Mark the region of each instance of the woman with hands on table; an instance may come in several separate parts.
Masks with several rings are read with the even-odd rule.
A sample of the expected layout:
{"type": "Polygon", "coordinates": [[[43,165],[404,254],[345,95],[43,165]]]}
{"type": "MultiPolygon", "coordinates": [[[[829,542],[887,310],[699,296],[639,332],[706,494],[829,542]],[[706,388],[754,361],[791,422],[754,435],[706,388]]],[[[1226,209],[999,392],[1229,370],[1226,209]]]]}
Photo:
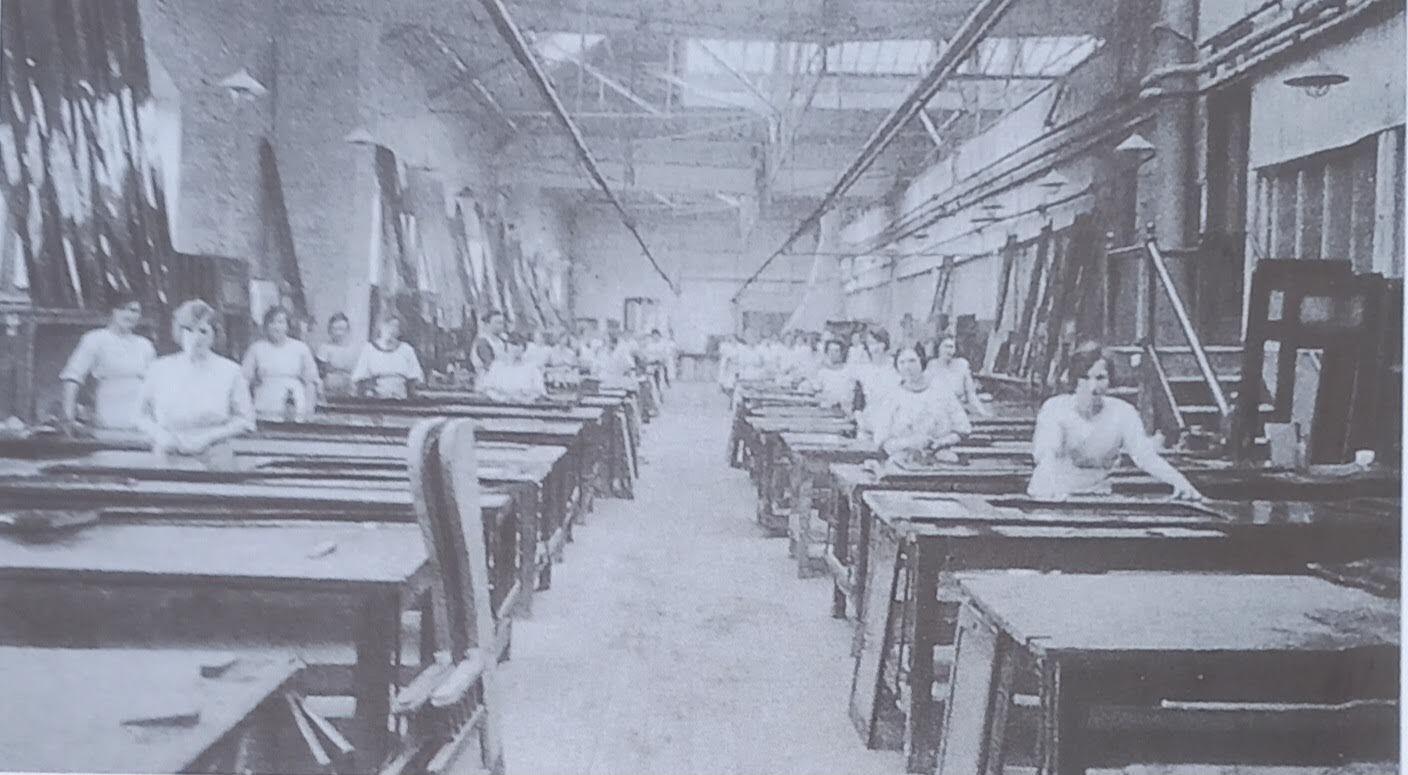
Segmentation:
{"type": "Polygon", "coordinates": [[[543,372],[534,364],[528,361],[526,355],[526,341],[520,334],[514,333],[506,337],[506,354],[491,364],[481,383],[481,388],[492,400],[507,402],[531,402],[547,399],[547,392],[543,372]]]}
{"type": "Polygon", "coordinates": [[[810,387],[816,392],[818,404],[825,407],[840,407],[843,412],[850,414],[853,410],[858,383],[852,370],[847,366],[846,359],[845,345],[841,340],[831,339],[824,344],[824,362],[809,379],[810,387]]]}
{"type": "Polygon", "coordinates": [[[255,416],[248,383],[239,364],[212,352],[218,326],[216,310],[202,300],[191,300],[180,305],[173,314],[173,333],[180,344],[180,352],[155,359],[148,371],[142,385],[140,404],[140,427],[152,440],[154,452],[170,463],[187,457],[211,468],[233,467],[234,455],[231,439],[255,429],[255,416]]]}
{"type": "Polygon", "coordinates": [[[949,449],[959,444],[972,430],[966,414],[951,391],[937,388],[924,372],[924,357],[919,347],[907,346],[895,353],[894,361],[899,380],[883,410],[879,413],[874,435],[877,445],[892,459],[909,460],[930,455],[941,461],[957,459],[949,449]]]}
{"type": "Polygon", "coordinates": [[[1122,454],[1127,454],[1140,469],[1173,488],[1173,498],[1180,500],[1202,500],[1203,496],[1184,476],[1161,456],[1157,439],[1147,436],[1139,412],[1127,402],[1107,395],[1111,377],[1109,362],[1099,347],[1086,347],[1072,355],[1068,372],[1071,392],[1048,399],[1037,415],[1032,445],[1035,464],[1028,490],[1030,496],[1043,499],[1058,499],[1079,494],[1108,494],[1111,490],[1109,475],[1120,463],[1122,454]]]}
{"type": "Polygon", "coordinates": [[[403,399],[408,397],[416,386],[425,382],[425,375],[415,350],[410,344],[401,340],[401,319],[393,313],[385,315],[379,323],[377,338],[365,345],[352,372],[351,379],[362,393],[379,398],[403,399]]]}

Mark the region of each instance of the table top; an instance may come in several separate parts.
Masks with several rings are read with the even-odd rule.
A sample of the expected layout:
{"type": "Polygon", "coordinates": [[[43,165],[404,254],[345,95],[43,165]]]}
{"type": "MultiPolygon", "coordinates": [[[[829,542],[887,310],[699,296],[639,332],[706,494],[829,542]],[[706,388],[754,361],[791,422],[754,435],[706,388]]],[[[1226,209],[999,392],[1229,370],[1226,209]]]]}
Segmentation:
{"type": "Polygon", "coordinates": [[[1021,495],[988,495],[881,490],[872,490],[861,496],[878,519],[904,529],[923,530],[922,526],[905,523],[954,523],[1134,526],[1180,526],[1224,530],[1280,527],[1315,526],[1349,529],[1353,527],[1389,527],[1397,524],[1399,517],[1393,510],[1369,511],[1343,502],[1211,501],[1200,503],[1176,503],[1166,499],[1123,496],[1090,496],[1058,502],[1040,501],[1021,495]]]}
{"type": "Polygon", "coordinates": [[[59,531],[40,538],[7,533],[0,535],[0,578],[81,582],[213,583],[229,586],[268,588],[314,588],[335,591],[352,591],[370,586],[400,588],[410,584],[427,560],[422,535],[416,524],[376,522],[357,523],[290,521],[252,523],[184,522],[175,517],[153,520],[104,519],[98,523],[68,531],[59,531]]]}
{"type": "MultiPolygon", "coordinates": [[[[186,507],[197,508],[192,504],[205,504],[229,511],[231,517],[238,518],[240,512],[249,508],[332,511],[349,510],[361,515],[372,514],[391,519],[408,513],[413,505],[410,490],[403,486],[379,486],[348,488],[345,483],[324,479],[318,482],[288,481],[277,484],[173,481],[156,479],[146,480],[69,476],[53,477],[0,478],[0,499],[23,502],[25,506],[41,506],[44,498],[62,500],[64,506],[73,505],[73,499],[87,497],[98,501],[100,506],[146,506],[179,503],[186,507]]],[[[486,512],[498,512],[508,507],[513,498],[504,494],[480,491],[480,506],[486,512]]]]}
{"type": "Polygon", "coordinates": [[[4,685],[7,706],[26,711],[9,713],[0,727],[0,757],[6,770],[62,772],[183,772],[253,712],[262,702],[285,687],[301,666],[288,658],[242,655],[219,677],[202,678],[201,665],[221,661],[221,654],[186,650],[0,648],[0,685],[4,685]],[[123,725],[125,719],[199,712],[194,724],[145,727],[123,725]]]}
{"type": "Polygon", "coordinates": [[[1178,573],[1116,573],[1089,575],[996,572],[959,575],[966,598],[1012,637],[1041,655],[1133,652],[1333,652],[1366,647],[1397,647],[1401,620],[1396,602],[1310,576],[1268,576],[1178,573]]]}
{"type": "Polygon", "coordinates": [[[451,416],[457,415],[477,418],[534,418],[551,420],[566,419],[597,423],[606,411],[602,407],[552,404],[539,405],[525,404],[463,403],[448,400],[415,404],[377,404],[336,406],[323,410],[326,416],[333,418],[351,415],[451,416]]]}
{"type": "MultiPolygon", "coordinates": [[[[345,484],[352,480],[381,481],[386,488],[402,488],[407,480],[405,456],[390,458],[352,458],[241,454],[236,458],[236,471],[209,471],[198,465],[175,467],[149,453],[123,450],[98,452],[69,460],[49,462],[40,471],[49,475],[67,474],[145,478],[167,478],[239,483],[260,483],[276,485],[289,476],[326,477],[330,485],[345,484]]],[[[560,447],[543,447],[541,452],[529,450],[482,450],[478,460],[479,478],[483,480],[514,478],[540,482],[548,476],[567,451],[560,447]]]]}
{"type": "Polygon", "coordinates": [[[855,422],[847,418],[810,416],[797,416],[795,417],[750,417],[745,420],[757,433],[775,433],[784,431],[834,433],[854,432],[855,422]]]}
{"type": "MultiPolygon", "coordinates": [[[[362,414],[317,415],[313,421],[300,423],[260,423],[260,430],[274,432],[337,433],[341,432],[356,433],[375,431],[394,437],[401,436],[424,418],[409,415],[368,413],[362,414]]],[[[586,426],[584,421],[567,418],[503,417],[475,417],[474,422],[476,430],[484,432],[515,433],[548,433],[576,435],[586,426]]]]}
{"type": "Polygon", "coordinates": [[[833,407],[824,407],[813,405],[794,405],[765,406],[750,408],[747,413],[750,418],[757,417],[779,418],[786,417],[818,417],[843,418],[843,414],[833,407]]]}

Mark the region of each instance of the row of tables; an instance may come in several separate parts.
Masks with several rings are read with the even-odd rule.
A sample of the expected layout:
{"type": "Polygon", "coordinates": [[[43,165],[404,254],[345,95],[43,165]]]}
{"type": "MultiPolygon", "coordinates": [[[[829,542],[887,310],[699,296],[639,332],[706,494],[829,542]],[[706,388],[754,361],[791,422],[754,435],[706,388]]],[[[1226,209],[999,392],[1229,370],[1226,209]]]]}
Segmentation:
{"type": "Polygon", "coordinates": [[[444,651],[429,615],[438,580],[418,492],[408,468],[407,434],[427,417],[469,417],[475,425],[474,468],[482,530],[495,642],[479,646],[496,661],[510,658],[513,618],[531,615],[534,594],[550,588],[552,568],[598,497],[629,497],[637,469],[642,381],[550,404],[504,404],[469,393],[426,391],[410,402],[351,400],[322,407],[309,423],[262,423],[255,434],[235,440],[237,467],[230,471],[165,467],[134,437],[68,438],[48,433],[0,440],[0,564],[0,674],[26,678],[5,683],[10,706],[35,709],[23,723],[0,727],[0,768],[47,771],[132,771],[379,772],[390,763],[413,771],[427,762],[397,759],[406,722],[392,714],[392,697],[444,651]],[[65,529],[26,530],[27,519],[58,517],[74,523],[65,529]]]}
{"type": "Polygon", "coordinates": [[[1026,498],[1032,420],[1023,407],[998,407],[999,420],[978,420],[956,463],[923,470],[898,468],[856,432],[848,419],[814,406],[808,397],[758,385],[740,390],[728,452],[730,464],[747,468],[758,490],[758,523],[766,535],[785,536],[800,577],[827,576],[835,587],[830,614],[853,622],[851,718],[867,747],[902,749],[909,772],[996,773],[1017,766],[1045,773],[1117,772],[1123,767],[1199,764],[1331,764],[1397,760],[1398,619],[1396,582],[1400,529],[1399,472],[1331,466],[1309,471],[1238,467],[1216,460],[1179,456],[1172,460],[1211,500],[1196,505],[1167,502],[1167,488],[1131,466],[1115,472],[1115,495],[1047,504],[1026,498]]]}

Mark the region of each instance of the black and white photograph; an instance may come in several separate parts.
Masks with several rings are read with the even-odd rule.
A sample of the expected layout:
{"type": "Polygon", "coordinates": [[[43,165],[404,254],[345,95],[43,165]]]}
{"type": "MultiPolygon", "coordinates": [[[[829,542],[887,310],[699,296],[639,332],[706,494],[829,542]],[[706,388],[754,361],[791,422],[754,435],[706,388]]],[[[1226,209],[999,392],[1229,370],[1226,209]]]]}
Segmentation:
{"type": "Polygon", "coordinates": [[[1398,775],[1408,730],[1400,716],[1404,310],[1408,0],[0,0],[0,775],[1398,775]]]}

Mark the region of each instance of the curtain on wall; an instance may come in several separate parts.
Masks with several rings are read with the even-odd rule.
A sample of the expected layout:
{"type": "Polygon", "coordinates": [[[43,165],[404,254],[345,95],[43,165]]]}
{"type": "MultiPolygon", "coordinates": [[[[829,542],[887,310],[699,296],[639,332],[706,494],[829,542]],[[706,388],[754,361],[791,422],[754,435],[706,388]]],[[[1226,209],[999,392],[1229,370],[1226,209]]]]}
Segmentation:
{"type": "Polygon", "coordinates": [[[0,0],[0,169],[7,225],[0,233],[0,254],[18,256],[15,285],[27,286],[31,301],[40,306],[102,307],[113,291],[133,291],[149,303],[166,304],[169,279],[170,236],[161,173],[156,169],[155,118],[136,0],[0,0]]]}

